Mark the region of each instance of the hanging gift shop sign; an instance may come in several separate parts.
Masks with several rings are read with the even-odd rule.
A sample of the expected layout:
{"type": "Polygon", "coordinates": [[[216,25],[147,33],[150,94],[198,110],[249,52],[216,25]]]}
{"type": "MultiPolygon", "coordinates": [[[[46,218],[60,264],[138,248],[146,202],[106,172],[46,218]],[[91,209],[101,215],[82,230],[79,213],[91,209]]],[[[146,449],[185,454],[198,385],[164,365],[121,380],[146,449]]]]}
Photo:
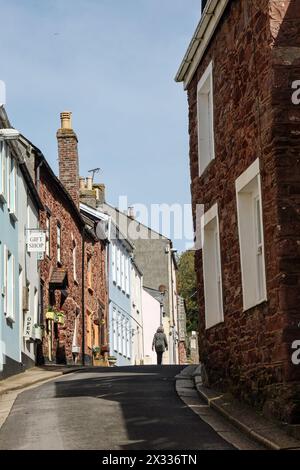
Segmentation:
{"type": "Polygon", "coordinates": [[[46,233],[44,230],[36,229],[28,229],[27,232],[27,251],[29,252],[44,253],[46,250],[46,233]]]}

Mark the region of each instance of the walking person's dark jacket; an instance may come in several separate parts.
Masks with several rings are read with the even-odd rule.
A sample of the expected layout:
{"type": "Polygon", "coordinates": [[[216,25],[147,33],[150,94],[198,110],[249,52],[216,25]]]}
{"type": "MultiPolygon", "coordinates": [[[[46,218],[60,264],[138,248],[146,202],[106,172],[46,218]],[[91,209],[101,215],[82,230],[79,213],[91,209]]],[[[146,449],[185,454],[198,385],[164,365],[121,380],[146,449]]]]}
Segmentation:
{"type": "Polygon", "coordinates": [[[164,351],[168,349],[168,345],[167,338],[162,327],[158,327],[157,331],[154,336],[152,345],[152,349],[155,349],[156,353],[161,353],[166,352],[164,351]]]}

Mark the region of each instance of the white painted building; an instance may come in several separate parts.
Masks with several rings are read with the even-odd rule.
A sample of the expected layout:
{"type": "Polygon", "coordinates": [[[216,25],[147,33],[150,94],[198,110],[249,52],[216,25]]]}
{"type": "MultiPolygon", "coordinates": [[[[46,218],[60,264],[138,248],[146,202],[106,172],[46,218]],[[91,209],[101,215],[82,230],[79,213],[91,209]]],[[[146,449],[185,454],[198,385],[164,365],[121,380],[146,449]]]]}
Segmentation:
{"type": "Polygon", "coordinates": [[[27,186],[23,178],[19,184],[18,205],[23,208],[19,211],[18,230],[19,256],[19,264],[18,268],[19,278],[19,301],[20,335],[20,346],[22,362],[29,366],[35,364],[35,339],[40,331],[37,327],[40,323],[39,312],[40,280],[39,275],[37,253],[33,252],[29,253],[27,249],[26,239],[29,229],[37,229],[39,225],[38,211],[31,197],[28,193],[27,186]]]}
{"type": "Polygon", "coordinates": [[[26,164],[26,152],[29,144],[24,145],[23,141],[18,132],[12,128],[4,108],[0,106],[0,127],[1,131],[0,146],[0,284],[0,377],[3,378],[23,371],[27,367],[35,365],[35,330],[34,325],[38,322],[39,292],[40,286],[37,259],[37,253],[27,254],[26,239],[26,228],[38,228],[39,216],[39,210],[43,208],[32,178],[26,164]]]}
{"type": "Polygon", "coordinates": [[[176,260],[173,254],[169,258],[169,268],[170,272],[169,279],[169,287],[170,317],[167,325],[169,337],[168,336],[169,350],[169,360],[170,364],[179,364],[179,340],[178,309],[177,286],[176,279],[176,275],[177,265],[176,260]]]}
{"type": "Polygon", "coordinates": [[[131,263],[131,274],[130,278],[131,288],[131,306],[132,328],[131,332],[132,334],[132,365],[139,365],[143,364],[144,360],[144,344],[143,337],[144,339],[143,316],[142,296],[143,282],[143,278],[142,274],[140,270],[133,260],[131,263]]]}
{"type": "Polygon", "coordinates": [[[154,335],[156,331],[160,324],[160,302],[156,299],[144,289],[142,291],[142,302],[144,334],[143,336],[144,348],[144,364],[147,365],[156,364],[157,360],[155,351],[152,351],[152,343],[154,335]]]}

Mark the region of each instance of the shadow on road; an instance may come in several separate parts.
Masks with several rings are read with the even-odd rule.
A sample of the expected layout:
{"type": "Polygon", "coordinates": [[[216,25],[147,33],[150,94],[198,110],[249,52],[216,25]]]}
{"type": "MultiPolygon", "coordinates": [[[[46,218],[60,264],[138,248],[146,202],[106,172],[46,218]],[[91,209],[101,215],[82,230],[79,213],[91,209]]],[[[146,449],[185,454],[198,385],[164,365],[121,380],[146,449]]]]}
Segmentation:
{"type": "Polygon", "coordinates": [[[55,398],[60,399],[79,397],[90,397],[96,400],[91,402],[91,406],[99,417],[99,436],[103,433],[111,433],[116,436],[119,429],[126,428],[127,442],[119,442],[118,447],[125,450],[150,449],[202,449],[230,448],[211,428],[203,423],[178,397],[175,391],[175,375],[182,370],[182,366],[138,366],[140,367],[102,368],[85,369],[55,382],[55,398]],[[117,403],[121,411],[121,418],[107,412],[109,405],[117,403]]]}

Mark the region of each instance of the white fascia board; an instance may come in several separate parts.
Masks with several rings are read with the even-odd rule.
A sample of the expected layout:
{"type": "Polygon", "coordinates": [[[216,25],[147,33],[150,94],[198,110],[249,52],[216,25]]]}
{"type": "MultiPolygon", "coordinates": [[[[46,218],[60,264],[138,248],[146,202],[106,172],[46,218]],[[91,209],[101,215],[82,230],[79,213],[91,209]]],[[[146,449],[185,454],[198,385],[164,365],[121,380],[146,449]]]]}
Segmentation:
{"type": "Polygon", "coordinates": [[[100,211],[94,209],[84,204],[80,203],[80,210],[81,210],[101,220],[109,221],[111,218],[110,216],[100,211]]]}
{"type": "Polygon", "coordinates": [[[175,78],[175,82],[184,82],[184,87],[186,90],[193,77],[196,70],[206,50],[217,27],[230,0],[209,0],[203,13],[194,35],[182,62],[175,78]]]}
{"type": "Polygon", "coordinates": [[[254,179],[260,172],[260,162],[258,157],[236,180],[235,182],[236,192],[238,193],[254,179]]]}

